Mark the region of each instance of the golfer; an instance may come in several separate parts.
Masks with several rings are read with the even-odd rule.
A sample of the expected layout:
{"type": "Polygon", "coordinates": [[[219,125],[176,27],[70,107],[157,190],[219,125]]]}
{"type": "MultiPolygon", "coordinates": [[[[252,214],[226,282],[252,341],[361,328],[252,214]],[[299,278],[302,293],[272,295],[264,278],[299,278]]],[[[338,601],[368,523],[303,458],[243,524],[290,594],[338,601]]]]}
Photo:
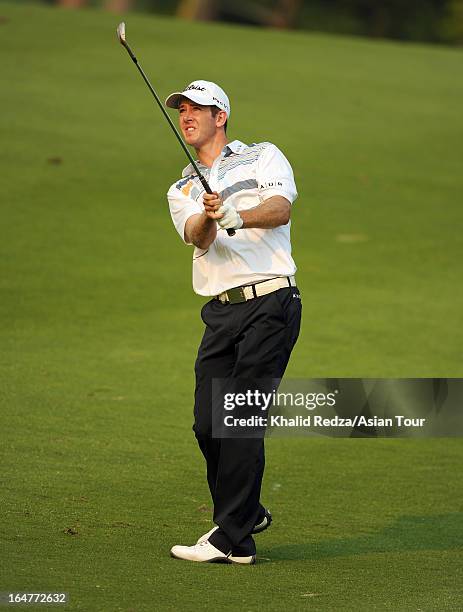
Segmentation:
{"type": "Polygon", "coordinates": [[[171,94],[165,102],[168,107],[178,109],[179,123],[184,140],[195,149],[199,168],[215,193],[206,194],[191,165],[183,170],[182,176],[168,191],[169,210],[175,227],[185,244],[193,246],[193,288],[196,293],[211,298],[200,311],[205,328],[195,364],[196,381],[193,429],[207,466],[207,479],[212,498],[214,527],[191,546],[175,545],[171,550],[172,557],[199,562],[221,562],[251,564],[255,562],[256,548],[253,535],[267,528],[272,520],[271,513],[259,502],[264,469],[264,439],[260,438],[213,437],[213,425],[212,378],[249,379],[282,378],[300,329],[301,301],[294,275],[297,268],[291,255],[290,232],[291,206],[297,195],[292,169],[282,152],[270,142],[248,145],[236,140],[229,142],[226,131],[231,112],[228,96],[217,84],[197,79],[182,91],[171,94]],[[233,236],[228,235],[226,229],[236,230],[233,236]]]}

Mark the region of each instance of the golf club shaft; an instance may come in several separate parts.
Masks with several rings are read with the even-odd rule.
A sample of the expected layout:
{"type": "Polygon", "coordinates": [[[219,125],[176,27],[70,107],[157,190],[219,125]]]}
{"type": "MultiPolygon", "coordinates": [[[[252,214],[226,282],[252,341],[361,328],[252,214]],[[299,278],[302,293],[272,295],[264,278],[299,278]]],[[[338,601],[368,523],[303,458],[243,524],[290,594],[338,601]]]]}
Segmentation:
{"type": "MultiPolygon", "coordinates": [[[[182,138],[164,107],[146,75],[139,64],[137,59],[128,45],[125,41],[122,43],[129,55],[135,64],[141,75],[154,97],[158,105],[168,122],[194,169],[207,194],[212,194],[213,192],[206,179],[202,174],[185,144],[182,138]]],[[[227,229],[227,234],[231,236],[235,235],[235,230],[231,229],[227,229]]]]}

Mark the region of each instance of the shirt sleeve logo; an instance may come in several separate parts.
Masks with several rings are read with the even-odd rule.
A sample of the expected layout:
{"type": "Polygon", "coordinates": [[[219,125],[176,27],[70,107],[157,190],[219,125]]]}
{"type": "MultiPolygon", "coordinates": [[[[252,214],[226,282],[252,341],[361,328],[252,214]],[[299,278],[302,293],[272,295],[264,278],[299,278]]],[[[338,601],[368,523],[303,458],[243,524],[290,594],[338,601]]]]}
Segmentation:
{"type": "Polygon", "coordinates": [[[283,185],[282,181],[276,180],[272,181],[268,181],[261,184],[259,186],[260,189],[263,189],[271,187],[283,187],[283,185]]]}
{"type": "Polygon", "coordinates": [[[181,192],[186,196],[190,196],[190,193],[193,186],[193,182],[192,181],[188,181],[181,189],[181,192]]]}
{"type": "MultiPolygon", "coordinates": [[[[191,175],[187,177],[180,180],[176,183],[176,188],[184,193],[184,189],[191,183],[192,183],[191,179],[191,175]]],[[[191,188],[191,184],[186,194],[187,196],[191,188]]]]}

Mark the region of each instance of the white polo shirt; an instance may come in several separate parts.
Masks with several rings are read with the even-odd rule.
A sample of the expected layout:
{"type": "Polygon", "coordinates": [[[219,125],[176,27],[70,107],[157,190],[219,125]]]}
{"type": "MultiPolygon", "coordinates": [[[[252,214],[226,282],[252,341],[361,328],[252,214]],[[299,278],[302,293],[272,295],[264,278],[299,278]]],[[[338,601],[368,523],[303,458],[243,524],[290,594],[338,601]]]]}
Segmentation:
{"type": "MultiPolygon", "coordinates": [[[[273,229],[238,229],[232,238],[218,225],[217,237],[206,251],[195,247],[193,255],[193,288],[198,295],[213,296],[231,288],[279,276],[289,276],[295,274],[296,266],[291,255],[290,223],[273,229]]],[[[213,191],[217,191],[225,202],[233,205],[239,211],[251,209],[272,196],[280,195],[293,203],[297,196],[292,168],[282,152],[274,145],[268,142],[248,145],[236,140],[224,147],[210,169],[197,161],[199,168],[213,191]]],[[[171,186],[167,194],[172,220],[181,238],[185,241],[184,228],[188,218],[205,210],[202,201],[204,190],[190,163],[183,171],[182,178],[171,186]]]]}

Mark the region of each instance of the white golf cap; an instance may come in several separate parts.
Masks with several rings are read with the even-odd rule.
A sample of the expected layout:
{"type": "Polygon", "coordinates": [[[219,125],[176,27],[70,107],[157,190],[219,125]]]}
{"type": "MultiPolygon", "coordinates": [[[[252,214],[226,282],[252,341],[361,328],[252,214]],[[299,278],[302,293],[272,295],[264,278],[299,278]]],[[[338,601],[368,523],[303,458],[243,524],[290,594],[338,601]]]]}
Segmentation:
{"type": "Polygon", "coordinates": [[[181,92],[175,92],[169,95],[165,102],[166,106],[172,108],[178,108],[181,99],[185,97],[198,104],[207,106],[211,105],[216,106],[227,113],[229,119],[231,110],[229,100],[223,89],[213,82],[202,80],[196,80],[191,83],[181,92]]]}

